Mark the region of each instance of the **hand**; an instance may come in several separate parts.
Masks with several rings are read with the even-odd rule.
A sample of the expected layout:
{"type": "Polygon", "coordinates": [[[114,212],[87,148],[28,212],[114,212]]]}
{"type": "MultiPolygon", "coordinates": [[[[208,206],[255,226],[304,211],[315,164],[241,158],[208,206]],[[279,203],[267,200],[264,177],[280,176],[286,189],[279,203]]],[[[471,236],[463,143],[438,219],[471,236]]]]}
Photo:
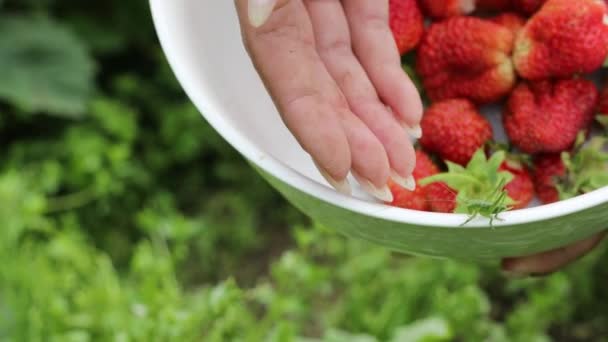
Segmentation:
{"type": "Polygon", "coordinates": [[[514,276],[543,276],[548,275],[556,271],[577,260],[595,248],[602,240],[606,234],[605,232],[599,234],[571,245],[550,251],[530,256],[518,258],[510,258],[503,260],[502,267],[505,272],[514,276]]]}
{"type": "Polygon", "coordinates": [[[330,184],[343,193],[350,193],[350,186],[346,178],[350,171],[364,190],[382,201],[392,201],[392,195],[387,186],[389,178],[407,189],[415,189],[415,181],[411,175],[415,165],[415,153],[409,136],[417,138],[421,137],[420,121],[423,110],[418,91],[401,67],[400,57],[388,24],[389,0],[235,0],[245,46],[255,66],[280,113],[284,122],[303,148],[311,155],[321,173],[330,184]]]}

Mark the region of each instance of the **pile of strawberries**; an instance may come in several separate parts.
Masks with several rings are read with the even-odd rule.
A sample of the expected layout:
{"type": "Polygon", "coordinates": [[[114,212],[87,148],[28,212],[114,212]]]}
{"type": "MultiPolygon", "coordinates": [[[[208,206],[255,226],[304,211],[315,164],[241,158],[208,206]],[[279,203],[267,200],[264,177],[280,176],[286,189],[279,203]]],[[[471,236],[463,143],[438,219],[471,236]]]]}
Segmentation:
{"type": "Polygon", "coordinates": [[[568,198],[608,185],[604,135],[591,134],[592,130],[601,127],[597,122],[608,122],[608,86],[601,94],[589,77],[603,66],[608,56],[608,8],[603,0],[390,0],[390,24],[398,47],[405,60],[414,56],[412,76],[419,80],[421,93],[428,104],[421,123],[423,134],[417,147],[417,164],[414,175],[419,187],[411,192],[391,183],[395,206],[424,211],[493,214],[501,211],[528,207],[535,196],[544,204],[568,198]],[[502,105],[502,122],[509,141],[508,147],[495,143],[492,126],[480,111],[480,105],[502,105]]]}

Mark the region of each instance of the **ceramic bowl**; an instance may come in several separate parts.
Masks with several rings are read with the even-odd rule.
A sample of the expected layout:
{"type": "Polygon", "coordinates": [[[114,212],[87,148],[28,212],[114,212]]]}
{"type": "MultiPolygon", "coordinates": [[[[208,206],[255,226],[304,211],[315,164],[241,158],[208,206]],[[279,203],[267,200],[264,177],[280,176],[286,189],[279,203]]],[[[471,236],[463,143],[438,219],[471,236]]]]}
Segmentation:
{"type": "Polygon", "coordinates": [[[300,147],[284,125],[243,47],[233,1],[169,0],[150,0],[151,8],[159,39],[174,73],[190,98],[211,125],[262,174],[264,178],[294,205],[315,220],[352,238],[361,238],[397,251],[417,255],[478,261],[495,261],[503,257],[527,255],[565,245],[596,233],[608,226],[608,187],[570,200],[501,214],[500,219],[491,228],[487,219],[475,220],[465,226],[460,226],[468,217],[464,215],[421,212],[386,206],[373,200],[355,187],[353,196],[345,196],[333,190],[318,173],[311,159],[300,147]]]}

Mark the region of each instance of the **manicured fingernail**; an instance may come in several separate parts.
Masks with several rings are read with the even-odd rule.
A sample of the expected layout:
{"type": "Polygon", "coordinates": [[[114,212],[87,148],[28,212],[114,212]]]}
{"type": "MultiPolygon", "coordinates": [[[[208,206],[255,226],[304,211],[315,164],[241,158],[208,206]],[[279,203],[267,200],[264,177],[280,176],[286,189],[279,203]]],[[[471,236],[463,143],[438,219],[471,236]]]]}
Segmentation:
{"type": "Polygon", "coordinates": [[[386,202],[393,202],[393,196],[388,185],[384,185],[384,186],[380,188],[376,186],[370,181],[360,176],[356,172],[352,171],[353,175],[363,190],[367,193],[381,201],[386,202]]]}
{"type": "Polygon", "coordinates": [[[403,126],[406,131],[408,135],[415,139],[419,139],[421,138],[423,134],[421,126],[418,124],[414,126],[409,126],[406,124],[403,125],[403,126]]]}
{"type": "Polygon", "coordinates": [[[475,1],[473,0],[466,0],[461,2],[461,8],[460,8],[463,14],[468,14],[474,12],[476,8],[475,1]]]}
{"type": "Polygon", "coordinates": [[[403,177],[393,170],[391,170],[391,179],[396,183],[405,189],[410,191],[414,191],[416,188],[416,182],[413,176],[411,175],[407,177],[403,177]]]}
{"type": "Polygon", "coordinates": [[[249,20],[252,26],[256,27],[260,27],[267,21],[271,14],[273,10],[277,0],[249,0],[248,7],[248,12],[249,20]]]}
{"type": "Polygon", "coordinates": [[[340,181],[335,179],[326,171],[315,162],[315,165],[325,180],[337,191],[343,194],[347,195],[351,195],[351,188],[349,183],[347,179],[340,180],[340,181]]]}

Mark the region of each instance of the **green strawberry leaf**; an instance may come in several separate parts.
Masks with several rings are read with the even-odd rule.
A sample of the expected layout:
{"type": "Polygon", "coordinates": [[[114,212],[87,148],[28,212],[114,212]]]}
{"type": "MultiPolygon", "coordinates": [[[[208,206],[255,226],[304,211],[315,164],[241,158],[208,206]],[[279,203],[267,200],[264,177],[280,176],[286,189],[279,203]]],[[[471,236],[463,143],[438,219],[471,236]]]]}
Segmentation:
{"type": "Polygon", "coordinates": [[[595,119],[602,127],[604,129],[605,135],[608,135],[608,113],[601,113],[597,115],[595,119]]]}
{"type": "Polygon", "coordinates": [[[463,172],[465,171],[465,168],[458,164],[448,161],[446,161],[446,165],[448,169],[448,171],[452,173],[463,172]]]}
{"type": "Polygon", "coordinates": [[[589,192],[605,186],[608,185],[608,172],[597,172],[597,173],[590,175],[589,179],[586,185],[585,183],[582,187],[583,192],[589,192]]]}
{"type": "Polygon", "coordinates": [[[93,91],[95,64],[81,43],[69,30],[45,17],[30,17],[2,16],[0,20],[0,54],[0,65],[2,65],[2,73],[0,77],[0,98],[28,113],[45,112],[57,115],[74,117],[81,115],[85,112],[89,98],[93,91]]]}
{"type": "MultiPolygon", "coordinates": [[[[493,154],[487,164],[491,171],[492,170],[498,170],[501,164],[505,161],[506,157],[506,153],[504,151],[500,151],[493,154]]],[[[497,180],[496,175],[499,173],[497,172],[493,173],[489,174],[494,178],[491,180],[497,180]]]]}
{"type": "Polygon", "coordinates": [[[608,145],[608,138],[600,136],[593,137],[586,146],[581,140],[579,135],[576,148],[573,153],[567,152],[562,153],[562,160],[566,169],[566,175],[556,180],[556,186],[561,200],[569,199],[578,195],[595,190],[608,185],[608,154],[605,150],[608,145]]]}
{"type": "Polygon", "coordinates": [[[484,185],[477,178],[465,173],[455,173],[447,172],[427,177],[418,183],[422,186],[437,182],[442,182],[447,184],[450,188],[457,189],[465,189],[473,185],[480,186],[484,185]]]}
{"type": "Polygon", "coordinates": [[[500,167],[506,157],[506,153],[502,151],[496,152],[488,159],[485,154],[484,149],[480,148],[473,156],[466,168],[454,163],[446,162],[449,171],[419,180],[419,184],[423,186],[437,182],[442,182],[457,192],[455,212],[467,214],[470,216],[466,223],[478,216],[489,217],[491,225],[499,213],[507,211],[514,202],[507,194],[504,188],[513,178],[512,173],[505,171],[500,171],[500,167]]]}

